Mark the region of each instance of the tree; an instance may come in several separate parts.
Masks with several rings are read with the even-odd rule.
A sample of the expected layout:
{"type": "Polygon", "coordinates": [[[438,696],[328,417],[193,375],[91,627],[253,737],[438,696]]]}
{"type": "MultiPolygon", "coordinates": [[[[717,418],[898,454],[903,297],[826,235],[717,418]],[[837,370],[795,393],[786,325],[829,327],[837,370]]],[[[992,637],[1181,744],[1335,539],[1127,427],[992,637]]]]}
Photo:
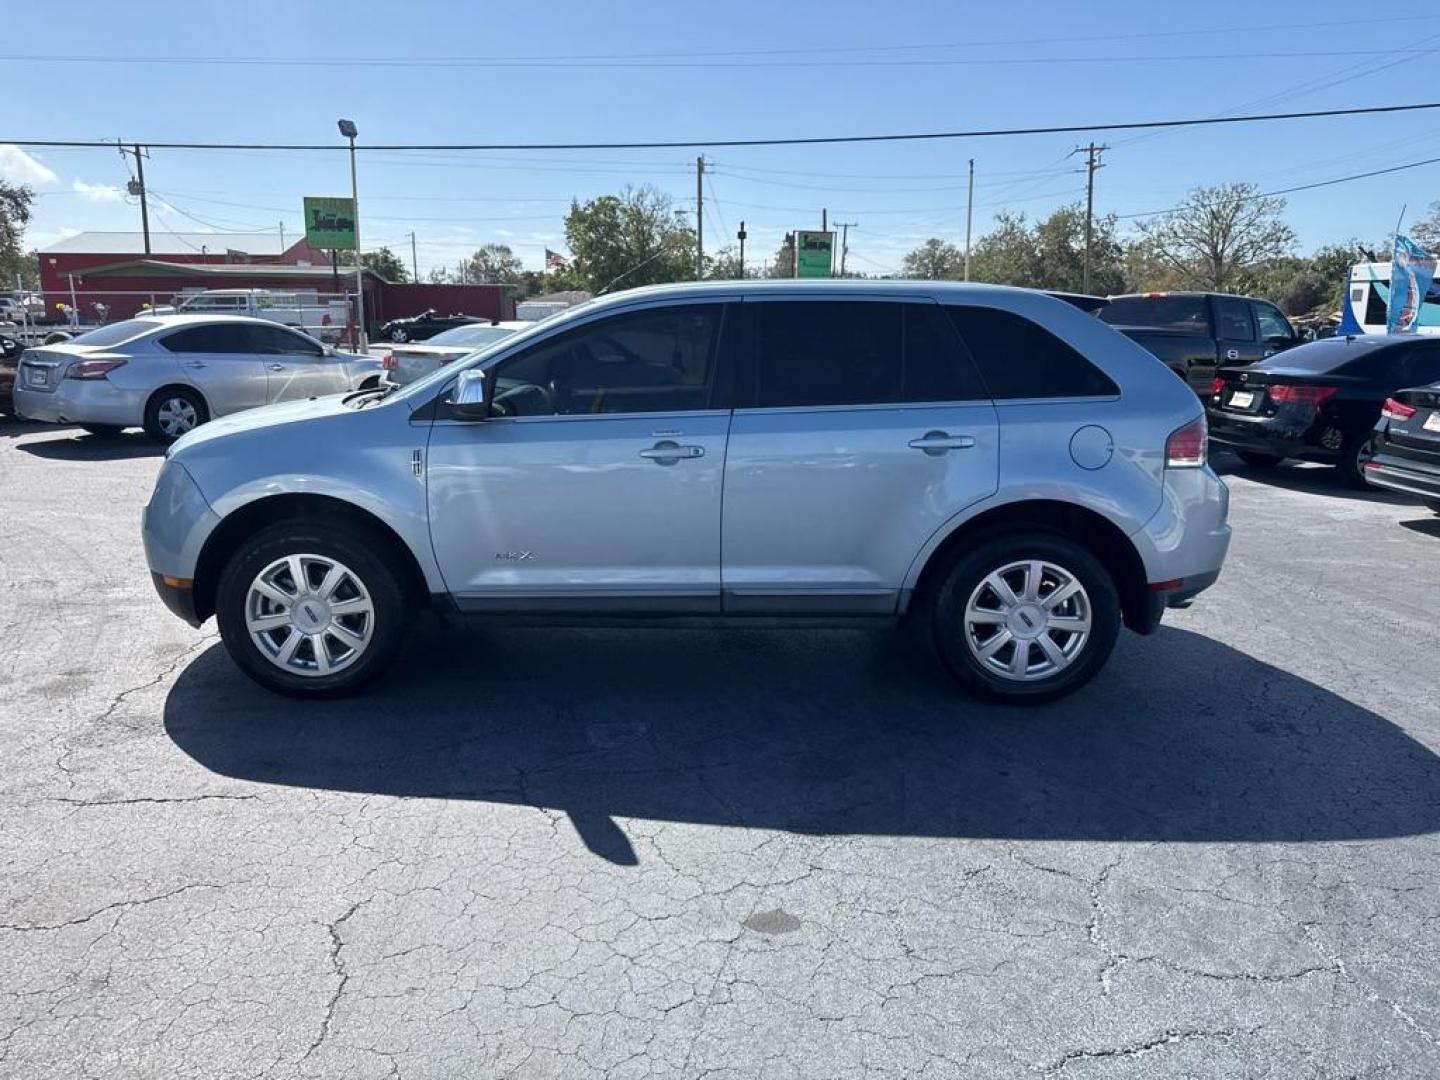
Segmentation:
{"type": "Polygon", "coordinates": [[[1186,286],[1213,291],[1240,291],[1244,275],[1264,262],[1290,254],[1295,242],[1295,232],[1281,219],[1286,203],[1280,197],[1262,197],[1253,183],[1234,183],[1194,189],[1183,206],[1164,215],[1142,221],[1137,229],[1160,262],[1175,270],[1186,286]]]}
{"type": "Polygon", "coordinates": [[[1408,235],[1415,241],[1433,252],[1440,244],[1440,200],[1431,204],[1428,216],[1415,223],[1409,231],[1408,235]]]}
{"type": "Polygon", "coordinates": [[[1041,275],[1038,268],[1035,239],[1024,214],[1003,212],[996,217],[997,227],[976,242],[972,256],[972,280],[1026,287],[1039,287],[1041,275]]]}
{"type": "Polygon", "coordinates": [[[617,195],[600,196],[583,203],[573,202],[564,226],[576,277],[592,292],[695,279],[695,234],[674,209],[671,197],[647,185],[637,188],[628,186],[617,195]]]}
{"type": "Polygon", "coordinates": [[[743,276],[737,246],[728,245],[712,255],[706,255],[706,278],[710,280],[737,280],[743,277],[750,278],[757,276],[756,268],[752,265],[746,268],[743,276]]]}
{"type": "Polygon", "coordinates": [[[1059,208],[1032,230],[1034,248],[1033,271],[1037,278],[1036,287],[1061,291],[1111,295],[1125,290],[1124,247],[1116,236],[1117,220],[1114,215],[1095,217],[1092,222],[1090,252],[1090,280],[1087,287],[1085,279],[1085,254],[1086,210],[1079,202],[1059,208]]]}
{"type": "Polygon", "coordinates": [[[487,243],[479,248],[468,258],[462,261],[460,269],[460,280],[465,283],[519,284],[523,279],[522,263],[509,246],[501,243],[487,243]]]}
{"type": "MultiPolygon", "coordinates": [[[[387,282],[404,283],[409,281],[409,272],[404,262],[388,247],[362,252],[361,261],[364,267],[378,275],[387,282]]],[[[337,256],[337,265],[353,267],[355,263],[354,251],[340,251],[337,256]]]]}
{"type": "Polygon", "coordinates": [[[774,279],[786,279],[795,277],[795,250],[793,233],[787,233],[770,264],[765,271],[764,276],[774,279]]]}
{"type": "Polygon", "coordinates": [[[929,238],[920,246],[904,256],[901,266],[901,274],[903,278],[923,280],[958,280],[963,276],[964,264],[964,254],[954,245],[936,238],[929,238]]]}
{"type": "Polygon", "coordinates": [[[11,288],[18,273],[23,281],[38,275],[38,262],[33,253],[27,256],[23,246],[24,231],[31,219],[31,210],[34,194],[28,186],[13,185],[0,179],[0,288],[11,288]]]}

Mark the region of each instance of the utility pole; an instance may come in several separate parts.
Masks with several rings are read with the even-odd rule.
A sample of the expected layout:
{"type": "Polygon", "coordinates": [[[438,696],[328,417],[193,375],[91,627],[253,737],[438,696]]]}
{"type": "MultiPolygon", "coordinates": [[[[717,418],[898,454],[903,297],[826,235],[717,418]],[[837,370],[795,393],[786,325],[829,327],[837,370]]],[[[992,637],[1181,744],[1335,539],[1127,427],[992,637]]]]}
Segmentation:
{"type": "Polygon", "coordinates": [[[703,219],[703,180],[705,169],[705,160],[702,153],[696,160],[696,280],[703,280],[704,276],[703,219]]]}
{"type": "Polygon", "coordinates": [[[822,208],[822,226],[821,231],[824,232],[828,231],[827,218],[828,212],[826,208],[822,208]]]}
{"type": "Polygon", "coordinates": [[[742,281],[745,277],[745,244],[748,234],[746,230],[744,219],[740,220],[740,226],[737,236],[739,243],[739,277],[742,281]]]}
{"type": "Polygon", "coordinates": [[[1072,153],[1086,153],[1087,186],[1084,257],[1083,262],[1083,291],[1089,293],[1091,289],[1091,266],[1092,260],[1094,179],[1096,170],[1102,166],[1099,161],[1099,155],[1110,147],[1102,145],[1097,146],[1093,141],[1086,147],[1077,147],[1072,153]]]}
{"type": "Polygon", "coordinates": [[[130,181],[126,188],[129,194],[138,196],[140,200],[144,252],[147,257],[151,254],[151,246],[148,216],[148,205],[143,168],[143,158],[149,154],[139,144],[135,144],[129,149],[119,146],[121,156],[133,155],[136,163],[136,179],[130,181]]]}
{"type": "Polygon", "coordinates": [[[842,231],[842,240],[840,252],[839,271],[839,277],[845,278],[846,261],[846,257],[848,250],[848,229],[852,227],[858,227],[858,223],[842,222],[835,222],[835,227],[842,231]]]}
{"type": "Polygon", "coordinates": [[[286,249],[285,240],[285,233],[283,219],[278,223],[279,229],[280,249],[282,256],[286,249]]]}
{"type": "Polygon", "coordinates": [[[973,221],[974,169],[974,160],[972,157],[969,161],[969,170],[966,222],[966,234],[964,260],[963,280],[967,282],[970,280],[972,227],[973,221]]]}
{"type": "Polygon", "coordinates": [[[416,245],[416,234],[413,230],[410,235],[412,250],[412,279],[415,283],[419,283],[417,250],[416,245]]]}

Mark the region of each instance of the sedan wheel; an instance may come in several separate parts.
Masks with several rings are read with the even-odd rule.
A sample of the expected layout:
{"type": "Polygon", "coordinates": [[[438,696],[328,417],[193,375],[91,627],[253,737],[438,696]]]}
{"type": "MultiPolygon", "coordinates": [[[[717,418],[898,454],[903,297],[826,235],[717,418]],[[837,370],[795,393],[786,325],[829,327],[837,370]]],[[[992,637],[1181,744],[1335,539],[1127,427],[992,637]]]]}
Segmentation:
{"type": "Polygon", "coordinates": [[[965,641],[975,659],[1000,678],[1021,682],[1044,679],[1067,669],[1085,647],[1091,629],[1091,604],[1086,590],[1072,573],[1053,563],[1034,559],[1006,564],[990,573],[974,588],[966,605],[964,623],[965,641]]]}
{"type": "Polygon", "coordinates": [[[173,439],[182,436],[195,428],[199,420],[198,413],[192,402],[181,396],[163,399],[157,411],[157,418],[161,431],[168,437],[173,439]]]}
{"type": "Polygon", "coordinates": [[[390,331],[389,337],[392,342],[399,343],[406,343],[409,339],[409,333],[403,328],[396,328],[390,331]]]}
{"type": "Polygon", "coordinates": [[[283,671],[303,677],[322,677],[345,670],[362,656],[373,637],[375,608],[367,589],[354,571],[336,559],[314,554],[296,554],[275,560],[253,577],[246,600],[245,623],[251,639],[260,654],[283,671]]]}

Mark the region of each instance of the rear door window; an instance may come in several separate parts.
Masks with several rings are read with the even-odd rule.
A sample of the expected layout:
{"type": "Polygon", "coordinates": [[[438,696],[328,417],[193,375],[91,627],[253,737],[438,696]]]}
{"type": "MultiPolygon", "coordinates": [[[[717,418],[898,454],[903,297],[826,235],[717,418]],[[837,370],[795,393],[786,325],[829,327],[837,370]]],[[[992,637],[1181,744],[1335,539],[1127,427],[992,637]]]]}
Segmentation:
{"type": "Polygon", "coordinates": [[[251,351],[267,355],[299,355],[319,358],[325,354],[322,346],[300,335],[279,327],[249,325],[247,329],[252,345],[251,351]]]}
{"type": "Polygon", "coordinates": [[[998,400],[1114,396],[1120,393],[1113,380],[1068,344],[1034,321],[1003,309],[953,305],[946,309],[992,397],[998,400]]]}
{"type": "Polygon", "coordinates": [[[1234,297],[1215,297],[1213,301],[1215,309],[1216,327],[1216,335],[1218,339],[1229,341],[1252,342],[1256,340],[1254,324],[1252,318],[1250,304],[1243,299],[1234,297]]]}
{"type": "Polygon", "coordinates": [[[986,390],[959,340],[938,304],[852,300],[848,301],[767,301],[745,305],[752,320],[753,404],[758,407],[807,407],[963,401],[986,398],[986,390]]]}
{"type": "Polygon", "coordinates": [[[239,323],[215,323],[184,328],[169,335],[162,340],[163,347],[177,353],[243,354],[254,354],[246,325],[239,323]]]}

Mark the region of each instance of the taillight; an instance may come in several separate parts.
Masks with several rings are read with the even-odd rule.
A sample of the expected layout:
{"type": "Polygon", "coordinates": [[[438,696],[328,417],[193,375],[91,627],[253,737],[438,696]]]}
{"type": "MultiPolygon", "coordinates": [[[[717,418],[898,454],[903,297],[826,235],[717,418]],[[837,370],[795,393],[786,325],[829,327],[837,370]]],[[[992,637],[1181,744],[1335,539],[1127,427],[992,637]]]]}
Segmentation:
{"type": "Polygon", "coordinates": [[[1212,381],[1210,392],[1212,396],[1217,396],[1222,393],[1226,384],[1224,379],[1217,376],[1212,381]]]}
{"type": "Polygon", "coordinates": [[[1382,408],[1382,416],[1393,420],[1408,420],[1415,415],[1417,409],[1392,398],[1387,398],[1382,408]]]}
{"type": "Polygon", "coordinates": [[[1306,404],[1318,406],[1338,392],[1338,388],[1330,386],[1278,385],[1270,387],[1269,396],[1273,402],[1285,404],[1306,404]]]}
{"type": "Polygon", "coordinates": [[[1203,415],[1170,433],[1166,445],[1166,468],[1186,468],[1201,467],[1206,464],[1208,447],[1208,428],[1206,419],[1203,415]]]}
{"type": "Polygon", "coordinates": [[[396,369],[396,361],[393,353],[386,353],[381,356],[382,369],[389,371],[396,369]]]}
{"type": "Polygon", "coordinates": [[[79,380],[100,380],[106,378],[109,372],[125,365],[126,360],[93,360],[74,363],[67,371],[65,378],[79,380]]]}

